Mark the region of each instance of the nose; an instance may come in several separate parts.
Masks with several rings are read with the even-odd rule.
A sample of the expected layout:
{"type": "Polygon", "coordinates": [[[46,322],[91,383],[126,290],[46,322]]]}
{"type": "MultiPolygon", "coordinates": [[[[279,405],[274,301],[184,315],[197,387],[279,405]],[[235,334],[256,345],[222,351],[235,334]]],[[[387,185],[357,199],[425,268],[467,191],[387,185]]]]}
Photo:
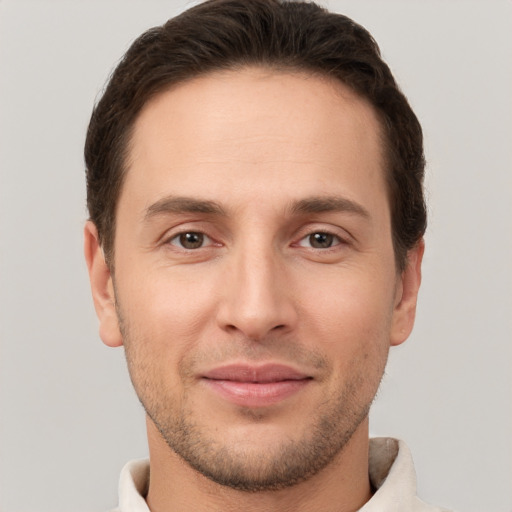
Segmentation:
{"type": "Polygon", "coordinates": [[[218,311],[218,323],[223,330],[240,333],[246,338],[258,341],[262,341],[270,335],[278,333],[286,333],[294,329],[298,317],[293,296],[293,287],[282,259],[271,248],[265,249],[257,249],[246,247],[241,249],[230,258],[226,270],[227,275],[223,283],[222,299],[218,311]]]}

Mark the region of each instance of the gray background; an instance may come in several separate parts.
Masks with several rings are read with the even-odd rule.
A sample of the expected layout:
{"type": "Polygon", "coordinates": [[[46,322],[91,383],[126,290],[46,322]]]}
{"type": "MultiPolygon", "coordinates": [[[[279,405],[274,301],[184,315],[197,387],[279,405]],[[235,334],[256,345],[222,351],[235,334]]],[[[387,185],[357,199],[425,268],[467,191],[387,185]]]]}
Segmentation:
{"type": "MultiPolygon", "coordinates": [[[[122,350],[107,349],[99,340],[82,253],[81,229],[85,219],[82,147],[90,110],[115,62],[140,32],[169,18],[188,5],[182,1],[0,1],[0,511],[5,512],[77,512],[107,509],[116,503],[118,473],[126,460],[146,455],[144,418],[126,374],[122,350]]],[[[405,438],[414,454],[421,498],[468,512],[511,511],[512,453],[512,345],[511,340],[512,292],[512,2],[503,0],[479,1],[324,1],[327,6],[353,17],[373,33],[424,126],[429,165],[427,186],[431,213],[417,325],[408,343],[393,350],[387,374],[372,414],[371,433],[405,438]]]]}

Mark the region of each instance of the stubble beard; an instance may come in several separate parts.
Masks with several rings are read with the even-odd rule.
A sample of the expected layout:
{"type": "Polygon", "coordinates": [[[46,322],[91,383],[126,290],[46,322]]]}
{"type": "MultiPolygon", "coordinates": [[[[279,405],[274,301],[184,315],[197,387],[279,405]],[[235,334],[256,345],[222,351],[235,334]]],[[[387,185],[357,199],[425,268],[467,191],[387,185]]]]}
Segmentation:
{"type": "Polygon", "coordinates": [[[345,405],[338,404],[338,409],[319,417],[298,441],[284,441],[280,446],[271,450],[264,446],[260,446],[257,452],[253,449],[249,451],[232,451],[228,438],[215,439],[196,424],[190,414],[182,413],[179,418],[173,418],[170,414],[162,415],[160,411],[151,410],[143,404],[146,411],[169,447],[194,469],[204,476],[221,485],[240,491],[250,492],[275,491],[293,486],[314,476],[331,463],[344,449],[361,423],[368,415],[369,405],[357,412],[347,411],[345,405]]]}
{"type": "Polygon", "coordinates": [[[202,425],[195,422],[193,406],[187,409],[186,393],[180,400],[181,406],[175,403],[170,393],[165,393],[165,386],[154,378],[155,373],[150,361],[138,354],[139,347],[145,345],[144,340],[132,336],[118,311],[130,377],[142,405],[169,448],[199,473],[216,483],[236,490],[248,492],[275,491],[293,486],[314,476],[335,460],[343,451],[360,425],[367,417],[384,371],[385,361],[372,393],[366,393],[367,400],[361,400],[360,391],[361,386],[368,389],[364,368],[353,372],[337,395],[325,400],[318,408],[318,416],[312,420],[310,413],[305,415],[302,435],[299,439],[285,440],[278,446],[270,450],[262,445],[249,450],[233,450],[229,439],[221,433],[216,439],[208,430],[208,425],[202,425]]]}

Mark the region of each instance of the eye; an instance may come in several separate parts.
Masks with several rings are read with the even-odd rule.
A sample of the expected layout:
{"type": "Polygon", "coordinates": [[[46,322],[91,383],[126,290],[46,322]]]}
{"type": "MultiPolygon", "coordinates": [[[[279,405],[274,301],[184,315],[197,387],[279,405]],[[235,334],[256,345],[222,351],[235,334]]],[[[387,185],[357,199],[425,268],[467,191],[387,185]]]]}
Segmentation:
{"type": "Polygon", "coordinates": [[[298,245],[302,247],[309,247],[317,249],[327,249],[340,244],[341,242],[339,237],[330,233],[324,232],[315,232],[308,235],[301,240],[298,245]]]}
{"type": "Polygon", "coordinates": [[[192,250],[201,248],[212,243],[212,240],[208,236],[203,233],[199,232],[185,232],[179,234],[175,236],[171,239],[169,241],[170,244],[186,250],[192,250]]]}

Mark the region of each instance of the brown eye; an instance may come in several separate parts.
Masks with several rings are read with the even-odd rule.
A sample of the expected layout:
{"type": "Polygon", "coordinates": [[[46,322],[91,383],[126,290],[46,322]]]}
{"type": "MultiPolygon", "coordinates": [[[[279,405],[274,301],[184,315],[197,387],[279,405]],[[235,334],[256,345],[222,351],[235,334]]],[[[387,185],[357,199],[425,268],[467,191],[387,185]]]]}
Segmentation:
{"type": "Polygon", "coordinates": [[[191,250],[200,248],[204,246],[204,242],[210,239],[202,233],[196,232],[187,232],[177,235],[169,242],[173,245],[175,245],[184,249],[191,250]]]}
{"type": "Polygon", "coordinates": [[[335,236],[331,234],[327,233],[318,232],[316,233],[312,233],[308,238],[309,243],[312,248],[324,249],[332,247],[335,240],[335,236]]]}

